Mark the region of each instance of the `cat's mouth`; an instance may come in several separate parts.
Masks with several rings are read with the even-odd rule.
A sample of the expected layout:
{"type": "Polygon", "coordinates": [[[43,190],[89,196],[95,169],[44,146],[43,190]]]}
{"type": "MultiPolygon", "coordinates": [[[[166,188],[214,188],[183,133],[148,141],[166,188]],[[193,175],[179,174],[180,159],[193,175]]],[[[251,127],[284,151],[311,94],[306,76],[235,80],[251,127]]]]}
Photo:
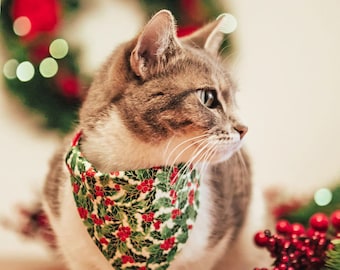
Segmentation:
{"type": "Polygon", "coordinates": [[[222,162],[228,159],[236,152],[242,147],[243,141],[239,138],[241,137],[236,135],[233,139],[228,139],[223,140],[217,137],[212,137],[206,138],[203,143],[195,143],[195,146],[191,149],[195,148],[191,153],[190,161],[194,163],[202,163],[206,162],[213,163],[217,163],[222,162]]]}
{"type": "Polygon", "coordinates": [[[234,134],[227,135],[223,136],[219,135],[209,137],[207,145],[211,147],[207,147],[207,152],[210,152],[210,155],[207,155],[207,161],[210,162],[216,163],[224,161],[228,159],[243,146],[243,141],[240,135],[241,134],[236,133],[234,134]]]}
{"type": "Polygon", "coordinates": [[[236,152],[240,149],[242,145],[242,141],[240,140],[237,142],[235,142],[227,144],[222,146],[216,147],[215,153],[212,158],[211,162],[216,162],[216,163],[224,161],[228,159],[236,152]]]}

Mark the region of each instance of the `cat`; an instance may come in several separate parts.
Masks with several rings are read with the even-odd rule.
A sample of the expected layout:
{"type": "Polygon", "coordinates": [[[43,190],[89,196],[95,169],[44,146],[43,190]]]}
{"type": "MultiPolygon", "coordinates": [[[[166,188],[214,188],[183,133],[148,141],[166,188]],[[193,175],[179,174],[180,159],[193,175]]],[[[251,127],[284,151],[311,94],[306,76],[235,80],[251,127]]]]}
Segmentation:
{"type": "MultiPolygon", "coordinates": [[[[249,249],[242,242],[241,232],[247,236],[244,241],[251,247],[251,234],[245,233],[244,224],[252,222],[252,218],[247,217],[252,196],[251,171],[250,160],[241,145],[248,128],[238,120],[236,113],[235,93],[236,87],[219,56],[219,49],[224,36],[219,30],[222,18],[209,23],[190,35],[182,38],[177,38],[175,20],[169,11],[161,10],[151,18],[137,37],[119,46],[97,72],[79,113],[79,123],[75,130],[81,132],[81,152],[99,171],[108,172],[120,170],[132,170],[160,165],[169,166],[180,163],[189,163],[199,170],[201,175],[198,216],[188,240],[171,263],[169,269],[252,269],[258,256],[254,252],[250,264],[242,252],[249,249]]],[[[55,155],[51,162],[51,167],[44,186],[43,206],[56,236],[60,252],[70,270],[108,270],[113,268],[102,255],[89,236],[79,217],[73,198],[69,173],[65,164],[65,157],[72,139],[69,135],[65,143],[55,155]]],[[[260,219],[262,210],[256,209],[260,219]]]]}

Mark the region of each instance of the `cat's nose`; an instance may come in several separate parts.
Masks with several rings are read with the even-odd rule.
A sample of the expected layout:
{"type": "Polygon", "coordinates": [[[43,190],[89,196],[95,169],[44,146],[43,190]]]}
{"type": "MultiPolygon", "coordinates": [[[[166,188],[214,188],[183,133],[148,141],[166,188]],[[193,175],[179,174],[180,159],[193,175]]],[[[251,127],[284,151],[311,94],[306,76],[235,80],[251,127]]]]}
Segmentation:
{"type": "Polygon", "coordinates": [[[244,125],[240,124],[239,124],[235,126],[234,125],[234,129],[240,134],[240,139],[242,139],[244,137],[248,130],[248,127],[244,125]]]}

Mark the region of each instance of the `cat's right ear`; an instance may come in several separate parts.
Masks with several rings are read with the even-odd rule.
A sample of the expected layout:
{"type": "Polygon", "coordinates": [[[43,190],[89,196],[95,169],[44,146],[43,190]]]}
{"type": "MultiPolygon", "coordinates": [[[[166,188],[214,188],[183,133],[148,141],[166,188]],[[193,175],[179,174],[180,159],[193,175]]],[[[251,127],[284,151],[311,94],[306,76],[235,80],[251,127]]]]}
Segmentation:
{"type": "Polygon", "coordinates": [[[161,10],[152,17],[138,37],[137,42],[130,56],[130,64],[132,69],[135,74],[145,80],[148,76],[161,71],[165,64],[169,59],[169,57],[173,56],[180,47],[179,43],[177,39],[175,21],[170,11],[166,10],[161,10]]]}
{"type": "Polygon", "coordinates": [[[184,42],[186,42],[198,47],[207,51],[213,55],[217,55],[220,47],[222,43],[224,37],[224,33],[220,30],[223,25],[223,21],[224,17],[223,15],[217,18],[216,20],[209,23],[204,26],[191,34],[180,39],[184,42]]]}

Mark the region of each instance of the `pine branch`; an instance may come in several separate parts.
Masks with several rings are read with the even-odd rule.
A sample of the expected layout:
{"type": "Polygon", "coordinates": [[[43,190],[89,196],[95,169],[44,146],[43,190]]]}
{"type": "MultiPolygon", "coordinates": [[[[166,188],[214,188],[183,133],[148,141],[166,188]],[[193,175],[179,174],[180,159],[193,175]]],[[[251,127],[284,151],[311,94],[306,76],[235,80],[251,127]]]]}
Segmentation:
{"type": "Polygon", "coordinates": [[[332,241],[334,248],[331,250],[327,252],[327,258],[325,264],[325,266],[323,270],[339,270],[340,268],[340,239],[336,239],[332,241]]]}

